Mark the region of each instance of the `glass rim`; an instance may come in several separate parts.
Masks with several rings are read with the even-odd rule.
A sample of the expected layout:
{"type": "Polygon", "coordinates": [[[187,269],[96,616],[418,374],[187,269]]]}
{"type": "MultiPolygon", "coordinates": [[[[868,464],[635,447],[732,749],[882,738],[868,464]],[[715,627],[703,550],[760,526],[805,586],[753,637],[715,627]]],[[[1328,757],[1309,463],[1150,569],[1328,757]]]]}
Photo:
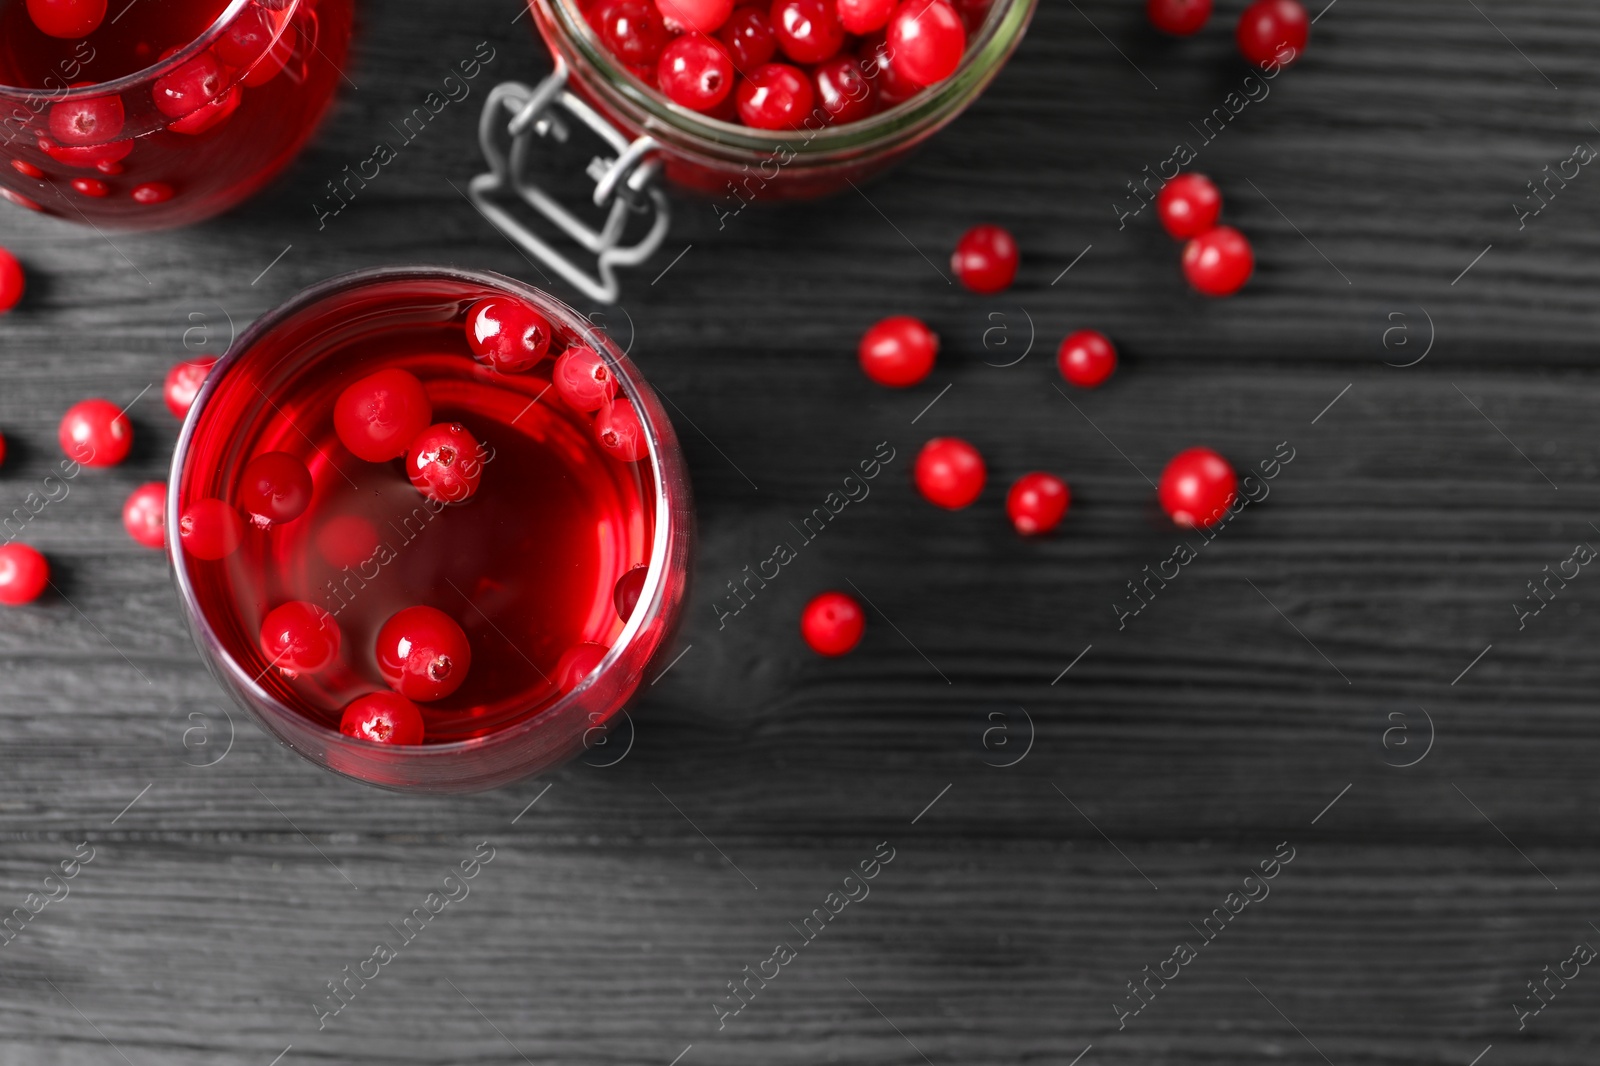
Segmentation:
{"type": "Polygon", "coordinates": [[[637,400],[648,385],[629,356],[604,332],[563,300],[532,285],[499,273],[442,265],[422,264],[365,268],[327,278],[304,289],[257,318],[234,341],[208,373],[182,424],[170,467],[165,502],[168,517],[166,552],[187,624],[200,644],[218,650],[207,662],[224,664],[233,682],[250,692],[257,700],[333,744],[384,752],[385,757],[413,760],[448,757],[534,732],[548,718],[556,717],[611,669],[667,601],[658,595],[666,582],[669,551],[677,521],[665,473],[663,442],[653,414],[637,400]],[[587,343],[606,356],[647,431],[655,512],[647,577],[637,602],[654,606],[655,610],[635,611],[598,666],[576,686],[528,718],[473,738],[432,744],[382,746],[348,736],[289,706],[261,685],[261,675],[252,676],[230,653],[200,606],[185,566],[188,559],[170,516],[178,515],[178,496],[193,437],[203,411],[226,373],[256,342],[300,312],[330,297],[379,282],[403,280],[451,280],[481,285],[507,294],[535,298],[536,305],[553,304],[573,320],[585,323],[581,333],[587,343]]]}

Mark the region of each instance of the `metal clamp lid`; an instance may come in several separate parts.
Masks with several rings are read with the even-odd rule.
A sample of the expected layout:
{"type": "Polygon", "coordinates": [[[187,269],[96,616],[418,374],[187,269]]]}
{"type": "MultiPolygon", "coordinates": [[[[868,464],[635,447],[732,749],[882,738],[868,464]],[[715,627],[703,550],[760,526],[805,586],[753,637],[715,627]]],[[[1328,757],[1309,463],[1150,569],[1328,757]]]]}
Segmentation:
{"type": "Polygon", "coordinates": [[[499,83],[489,94],[480,118],[479,141],[490,170],[471,179],[468,197],[492,225],[521,248],[534,255],[593,300],[614,304],[621,293],[614,268],[635,266],[645,261],[660,247],[671,222],[666,195],[652,183],[661,169],[651,156],[661,145],[645,134],[630,142],[595,110],[565,87],[570,69],[558,55],[554,71],[535,88],[516,82],[499,83]],[[570,131],[552,105],[558,105],[598,134],[615,154],[610,159],[599,155],[591,160],[585,172],[595,182],[594,205],[611,208],[603,225],[597,230],[571,213],[534,183],[526,172],[534,134],[565,143],[570,131]],[[556,225],[569,237],[597,256],[596,275],[589,274],[491,199],[491,194],[508,189],[556,225]],[[631,214],[649,211],[653,206],[655,219],[648,232],[632,246],[619,244],[631,214]],[[511,137],[509,155],[501,149],[498,137],[503,127],[511,137]],[[502,109],[513,114],[508,126],[501,127],[502,109]]]}

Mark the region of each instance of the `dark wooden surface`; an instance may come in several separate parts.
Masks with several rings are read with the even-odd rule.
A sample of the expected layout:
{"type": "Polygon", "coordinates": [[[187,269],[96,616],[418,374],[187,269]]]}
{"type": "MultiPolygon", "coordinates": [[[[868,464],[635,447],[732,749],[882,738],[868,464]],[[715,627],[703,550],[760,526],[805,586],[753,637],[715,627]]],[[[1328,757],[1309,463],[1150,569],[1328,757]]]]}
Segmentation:
{"type": "MultiPolygon", "coordinates": [[[[636,741],[625,759],[470,798],[402,798],[339,780],[285,753],[223,702],[183,631],[163,560],[126,539],[117,512],[133,485],[162,476],[176,429],[153,388],[132,406],[140,444],[123,468],[86,474],[31,524],[70,598],[0,615],[0,911],[17,906],[83,840],[96,857],[0,954],[0,1063],[191,1064],[356,1063],[1052,1063],[1218,1063],[1592,1063],[1600,975],[1585,970],[1518,1032],[1526,982],[1599,938],[1597,576],[1587,569],[1521,631],[1512,605],[1596,530],[1600,175],[1588,168],[1521,232],[1511,204],[1594,130],[1599,8],[1566,0],[1340,0],[1317,22],[1309,54],[1199,156],[1261,260],[1247,293],[1216,304],[1191,296],[1149,211],[1119,232],[1112,203],[1245,77],[1231,47],[1232,0],[1199,40],[1157,41],[1134,0],[1045,0],[1028,40],[986,97],[910,164],[857,197],[744,214],[720,233],[708,206],[681,201],[669,245],[630,280],[624,302],[640,366],[678,406],[699,502],[698,587],[681,637],[688,654],[635,705],[636,741]],[[1295,461],[1122,632],[1111,604],[1180,540],[1155,514],[1150,479],[1179,448],[1205,442],[1250,467],[1286,440],[1295,461]],[[712,601],[883,440],[897,450],[886,476],[720,631],[712,601]],[[723,1031],[712,1006],[883,840],[897,850],[878,878],[723,1031]],[[854,339],[876,316],[923,313],[946,338],[937,373],[909,394],[873,388],[853,366],[854,339]],[[324,1029],[312,1005],[485,839],[495,860],[324,1029]],[[923,439],[966,435],[988,456],[992,482],[977,507],[944,515],[915,499],[906,474],[923,439]],[[1026,252],[1019,285],[996,300],[966,296],[935,273],[963,228],[986,218],[1013,226],[1026,252]],[[795,617],[811,593],[853,581],[875,606],[859,652],[827,663],[802,649],[795,617]],[[1060,536],[1022,544],[1002,518],[1004,487],[1034,467],[1065,474],[1076,500],[1060,536]],[[1070,403],[1053,387],[1055,342],[1081,325],[1107,330],[1125,353],[1115,381],[1070,403]],[[1283,841],[1296,858],[1208,947],[1193,930],[1283,841]],[[1185,940],[1200,956],[1120,1032],[1112,1005],[1185,940]]],[[[546,65],[514,3],[366,4],[352,81],[322,133],[282,182],[232,215],[180,233],[112,237],[7,210],[0,236],[31,268],[32,295],[0,324],[0,427],[14,447],[0,482],[8,512],[54,464],[56,419],[78,397],[138,397],[206,326],[211,346],[308,283],[355,267],[442,260],[537,277],[454,190],[473,174],[475,109],[492,79],[539,77],[546,65]],[[321,233],[312,207],[321,190],[484,39],[498,51],[469,102],[447,112],[321,233]]]]}

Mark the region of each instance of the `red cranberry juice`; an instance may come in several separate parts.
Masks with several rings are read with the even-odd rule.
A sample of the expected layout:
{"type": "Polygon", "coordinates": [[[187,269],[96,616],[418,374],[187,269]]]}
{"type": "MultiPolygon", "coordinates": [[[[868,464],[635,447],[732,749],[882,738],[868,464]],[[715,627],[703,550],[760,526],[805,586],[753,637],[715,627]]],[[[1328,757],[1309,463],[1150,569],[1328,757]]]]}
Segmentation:
{"type": "Polygon", "coordinates": [[[322,304],[265,337],[224,374],[196,429],[182,487],[182,507],[209,496],[232,500],[243,465],[264,452],[286,451],[306,464],[314,484],[310,507],[292,521],[245,529],[241,548],[220,561],[186,560],[201,609],[233,658],[283,703],[336,730],[344,708],[359,696],[389,690],[377,665],[375,643],[383,623],[404,609],[425,605],[444,612],[464,630],[472,649],[466,681],[448,697],[420,703],[427,744],[468,739],[525,719],[553,702],[579,678],[557,674],[564,653],[582,643],[610,646],[624,630],[612,592],[623,574],[649,561],[653,533],[651,460],[624,462],[600,449],[591,416],[570,409],[551,386],[551,359],[521,373],[503,373],[477,363],[468,348],[462,323],[473,300],[460,285],[407,280],[349,293],[338,306],[322,304]],[[332,417],[336,400],[347,386],[388,367],[404,369],[423,381],[436,423],[460,423],[480,443],[481,477],[475,492],[461,503],[429,502],[407,476],[404,459],[364,462],[342,445],[332,417]],[[257,643],[264,616],[287,601],[306,601],[330,612],[340,632],[337,662],[313,674],[294,676],[269,663],[257,643]]]}
{"type": "Polygon", "coordinates": [[[227,209],[255,192],[293,158],[313,130],[332,97],[348,49],[353,0],[254,0],[236,11],[219,34],[208,33],[230,5],[223,0],[109,0],[108,14],[93,30],[78,38],[50,37],[34,24],[25,0],[0,0],[0,91],[0,195],[21,206],[74,220],[127,228],[158,228],[192,222],[227,209]],[[65,97],[67,90],[135,76],[137,80],[94,99],[100,130],[77,138],[63,138],[62,121],[84,96],[65,97]],[[180,62],[167,62],[167,57],[209,34],[209,47],[180,62]]]}

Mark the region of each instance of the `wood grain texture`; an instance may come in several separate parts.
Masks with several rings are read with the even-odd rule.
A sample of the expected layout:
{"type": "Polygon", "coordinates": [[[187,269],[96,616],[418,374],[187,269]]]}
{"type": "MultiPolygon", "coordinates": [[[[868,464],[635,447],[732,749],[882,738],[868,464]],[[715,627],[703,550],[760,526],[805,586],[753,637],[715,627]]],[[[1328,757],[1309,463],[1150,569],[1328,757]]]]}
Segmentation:
{"type": "Polygon", "coordinates": [[[1198,153],[1261,262],[1245,296],[1209,303],[1185,292],[1173,247],[1147,210],[1119,230],[1115,203],[1245,77],[1229,33],[1243,0],[1226,0],[1198,39],[1157,40],[1133,0],[1046,1],[1015,61],[973,109],[892,176],[828,203],[747,211],[722,230],[708,205],[679,199],[673,236],[606,321],[676,406],[696,489],[701,537],[681,661],[634,706],[635,746],[615,767],[575,766],[495,794],[449,799],[392,796],[335,779],[285,753],[224,703],[185,635],[163,561],[127,540],[117,516],[128,490],[163,473],[176,429],[151,386],[203,325],[211,347],[308,283],[354,267],[450,261],[539,279],[455,190],[475,173],[475,110],[492,78],[536,79],[547,64],[511,0],[442,6],[380,0],[364,5],[352,79],[323,132],[280,183],[230,216],[178,233],[112,237],[7,210],[0,236],[30,267],[30,298],[0,323],[0,425],[13,449],[0,480],[5,513],[52,467],[59,414],[84,394],[132,400],[139,442],[127,465],[84,475],[28,527],[57,565],[65,598],[0,616],[0,914],[88,840],[96,857],[0,953],[0,1064],[239,1064],[346,1063],[715,1063],[1448,1064],[1591,1063],[1598,978],[1584,971],[1519,1033],[1512,1004],[1583,939],[1598,943],[1596,583],[1587,572],[1519,630],[1525,584],[1599,535],[1596,349],[1600,176],[1587,170],[1521,231],[1512,207],[1542,169],[1592,141],[1600,8],[1559,1],[1341,0],[1321,13],[1308,55],[1198,153]],[[1150,482],[1176,450],[1203,441],[1250,467],[1287,441],[1295,460],[1122,630],[1113,606],[1182,539],[1155,513],[1150,482]],[[498,52],[468,103],[446,113],[323,231],[312,206],[325,185],[482,40],[498,52]],[[897,451],[884,476],[722,629],[712,603],[883,440],[897,451]],[[890,311],[924,314],[946,341],[935,376],[905,394],[870,387],[852,365],[861,329],[890,311]],[[712,1007],[883,840],[896,859],[723,1030],[712,1007]],[[315,1004],[483,840],[497,849],[465,899],[448,906],[321,1030],[315,1004]],[[933,515],[906,480],[917,447],[940,433],[968,436],[987,456],[992,483],[972,510],[933,515]],[[954,290],[940,272],[957,235],[979,219],[1012,225],[1025,248],[1019,285],[988,301],[954,290]],[[802,649],[794,620],[809,595],[852,581],[875,605],[861,650],[826,664],[802,649]],[[1021,544],[1001,516],[1009,480],[1040,467],[1071,480],[1075,507],[1059,537],[1021,544]],[[1092,324],[1118,339],[1124,366],[1105,390],[1063,397],[1050,359],[1060,335],[1092,324]],[[1206,947],[1194,930],[1281,841],[1296,859],[1206,947]],[[1120,1032],[1112,1005],[1183,941],[1199,956],[1120,1032]]]}

